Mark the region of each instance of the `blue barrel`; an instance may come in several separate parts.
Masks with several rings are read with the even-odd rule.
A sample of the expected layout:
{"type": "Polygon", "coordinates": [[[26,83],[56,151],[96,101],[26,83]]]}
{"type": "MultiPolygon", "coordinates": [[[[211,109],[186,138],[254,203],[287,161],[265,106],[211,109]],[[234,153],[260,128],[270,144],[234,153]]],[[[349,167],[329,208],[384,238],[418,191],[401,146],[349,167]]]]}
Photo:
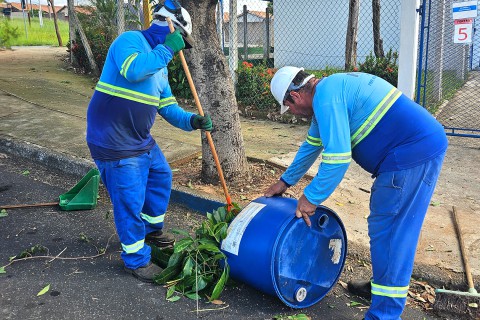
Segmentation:
{"type": "Polygon", "coordinates": [[[297,199],[277,197],[268,198],[262,197],[253,201],[242,210],[229,226],[227,238],[223,240],[221,247],[227,258],[230,269],[230,277],[248,284],[267,294],[276,295],[288,306],[294,308],[305,308],[313,305],[318,302],[331,290],[338,280],[343,269],[347,251],[347,239],[344,227],[340,219],[335,212],[325,206],[318,206],[314,215],[310,217],[312,224],[310,228],[305,224],[304,220],[295,217],[297,199]]]}

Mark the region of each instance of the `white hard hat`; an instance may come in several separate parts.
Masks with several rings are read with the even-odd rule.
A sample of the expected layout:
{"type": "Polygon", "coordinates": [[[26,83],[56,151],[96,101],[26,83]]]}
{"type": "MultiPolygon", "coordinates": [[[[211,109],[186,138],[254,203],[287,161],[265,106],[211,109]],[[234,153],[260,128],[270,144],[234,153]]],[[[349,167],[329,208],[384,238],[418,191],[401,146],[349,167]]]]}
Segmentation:
{"type": "Polygon", "coordinates": [[[175,10],[171,10],[164,6],[157,10],[157,8],[153,13],[153,18],[155,19],[159,17],[170,18],[176,29],[180,29],[183,37],[186,42],[186,49],[193,47],[194,41],[191,35],[192,31],[192,23],[190,14],[183,7],[175,10]]]}
{"type": "Polygon", "coordinates": [[[272,94],[281,106],[281,114],[287,111],[289,107],[283,104],[287,90],[289,91],[298,89],[301,87],[313,77],[313,75],[308,76],[299,86],[294,86],[292,82],[298,73],[299,72],[305,69],[291,66],[285,66],[278,70],[274,75],[271,81],[270,87],[272,94]]]}

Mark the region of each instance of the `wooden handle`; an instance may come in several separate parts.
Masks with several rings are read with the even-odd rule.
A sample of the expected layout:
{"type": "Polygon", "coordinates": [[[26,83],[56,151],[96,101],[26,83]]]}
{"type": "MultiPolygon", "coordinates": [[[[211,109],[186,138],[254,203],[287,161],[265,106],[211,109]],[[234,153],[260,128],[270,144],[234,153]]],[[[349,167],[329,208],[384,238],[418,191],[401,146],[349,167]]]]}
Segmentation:
{"type": "Polygon", "coordinates": [[[3,206],[1,205],[0,204],[0,209],[10,209],[21,208],[34,207],[53,206],[58,205],[58,202],[53,202],[49,203],[45,203],[29,204],[8,205],[3,206]]]}
{"type": "Polygon", "coordinates": [[[453,206],[453,212],[452,210],[453,219],[456,231],[460,246],[460,249],[464,266],[467,280],[467,282],[469,289],[474,288],[473,280],[472,275],[471,273],[465,246],[461,230],[456,212],[456,208],[457,207],[453,206]]]}
{"type": "MultiPolygon", "coordinates": [[[[229,209],[233,208],[232,207],[232,203],[226,184],[223,173],[213,141],[213,140],[209,131],[205,131],[208,143],[210,147],[216,166],[219,176],[221,184],[225,194],[227,204],[229,209]]],[[[204,116],[204,113],[192,78],[185,58],[182,49],[179,53],[183,68],[185,73],[191,90],[198,110],[199,115],[204,116]]],[[[167,17],[166,19],[169,26],[170,32],[174,32],[175,30],[171,19],[167,17]]]]}

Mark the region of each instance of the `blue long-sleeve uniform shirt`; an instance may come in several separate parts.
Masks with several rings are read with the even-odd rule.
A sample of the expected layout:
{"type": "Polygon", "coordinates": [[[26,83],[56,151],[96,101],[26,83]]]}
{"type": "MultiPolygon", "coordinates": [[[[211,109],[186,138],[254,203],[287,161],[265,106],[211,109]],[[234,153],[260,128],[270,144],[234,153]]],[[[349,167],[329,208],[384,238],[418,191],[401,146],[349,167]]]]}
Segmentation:
{"type": "Polygon", "coordinates": [[[317,174],[304,191],[306,197],[312,204],[320,204],[333,192],[342,179],[350,163],[352,158],[363,168],[374,176],[381,172],[411,168],[433,158],[447,149],[447,141],[443,127],[423,108],[411,100],[386,81],[373,75],[361,73],[335,74],[321,80],[316,86],[313,101],[313,116],[306,141],[300,147],[293,161],[281,178],[288,185],[296,184],[322,152],[322,161],[317,174]]]}
{"type": "Polygon", "coordinates": [[[114,160],[136,156],[150,150],[156,144],[150,133],[157,113],[163,117],[171,124],[184,130],[189,131],[193,130],[192,121],[194,114],[183,110],[177,103],[172,94],[168,81],[168,72],[166,67],[173,57],[173,52],[167,47],[162,44],[165,37],[159,38],[158,34],[169,34],[168,27],[155,26],[156,40],[160,39],[160,43],[153,47],[141,32],[135,31],[129,31],[122,34],[114,41],[109,49],[101,76],[87,110],[87,124],[86,139],[93,159],[104,160],[114,160]]]}

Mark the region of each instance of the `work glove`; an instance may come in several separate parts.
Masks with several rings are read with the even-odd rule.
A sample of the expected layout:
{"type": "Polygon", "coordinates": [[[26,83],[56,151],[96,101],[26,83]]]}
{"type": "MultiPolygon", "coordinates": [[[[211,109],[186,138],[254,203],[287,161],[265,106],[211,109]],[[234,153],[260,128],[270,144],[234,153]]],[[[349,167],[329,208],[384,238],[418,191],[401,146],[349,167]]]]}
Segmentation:
{"type": "Polygon", "coordinates": [[[212,131],[213,127],[212,121],[209,115],[202,116],[197,114],[197,115],[194,116],[193,121],[192,127],[195,129],[200,129],[208,131],[212,131]]]}
{"type": "Polygon", "coordinates": [[[167,34],[165,40],[164,45],[168,47],[175,53],[177,53],[185,47],[185,44],[182,36],[179,30],[177,30],[172,33],[167,34]]]}

